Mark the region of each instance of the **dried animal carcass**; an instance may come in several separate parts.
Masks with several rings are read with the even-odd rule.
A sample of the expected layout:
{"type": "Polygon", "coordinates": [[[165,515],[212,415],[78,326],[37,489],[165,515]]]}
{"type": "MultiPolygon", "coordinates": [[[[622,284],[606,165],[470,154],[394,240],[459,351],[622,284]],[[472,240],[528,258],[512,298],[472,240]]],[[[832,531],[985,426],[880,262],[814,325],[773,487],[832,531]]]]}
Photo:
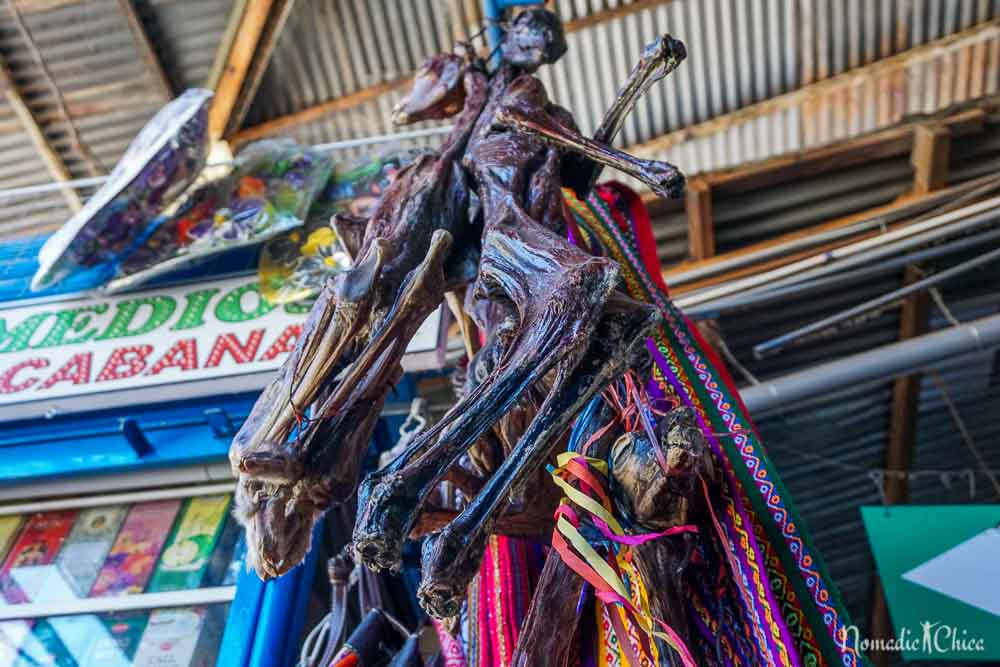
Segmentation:
{"type": "Polygon", "coordinates": [[[361,486],[354,544],[361,561],[376,569],[399,565],[403,541],[414,531],[432,489],[449,474],[469,477],[455,468],[463,454],[499,437],[501,451],[471,485],[466,508],[425,542],[420,602],[436,617],[454,617],[466,586],[478,568],[485,543],[506,508],[537,475],[582,407],[634,365],[640,343],[660,316],[652,306],[631,299],[620,290],[618,265],[611,259],[595,257],[566,241],[562,187],[585,195],[606,165],[635,177],[663,196],[680,196],[684,176],[668,163],[638,159],[609,146],[638,97],[685,58],[684,46],[667,35],[649,44],[593,138],[581,136],[570,113],[550,101],[534,70],[561,57],[566,47],[558,17],[545,10],[526,10],[508,25],[495,70],[470,53],[433,56],[417,73],[412,91],[393,114],[399,123],[455,116],[455,125],[440,151],[407,168],[387,191],[370,221],[338,221],[341,225],[365,231],[354,249],[357,265],[328,284],[315,305],[296,348],[233,442],[230,458],[238,476],[237,513],[247,529],[250,562],[262,576],[277,576],[298,563],[306,552],[314,518],[355,491],[361,461],[379,409],[400,373],[399,361],[416,328],[452,291],[487,337],[472,366],[481,370],[457,405],[386,468],[369,476],[361,486]],[[523,411],[516,426],[508,419],[514,410],[523,411]],[[507,428],[493,428],[507,418],[507,428]]]}

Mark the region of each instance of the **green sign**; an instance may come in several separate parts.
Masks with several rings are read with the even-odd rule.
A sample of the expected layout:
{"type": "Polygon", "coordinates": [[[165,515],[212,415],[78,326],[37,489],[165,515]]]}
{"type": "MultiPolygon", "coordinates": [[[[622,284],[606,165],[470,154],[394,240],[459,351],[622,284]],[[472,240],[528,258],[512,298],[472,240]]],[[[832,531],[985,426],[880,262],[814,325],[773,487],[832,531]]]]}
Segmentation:
{"type": "MultiPolygon", "coordinates": [[[[880,648],[901,654],[905,660],[971,660],[996,662],[1000,657],[1000,505],[862,507],[862,514],[886,597],[895,632],[894,638],[880,648]]],[[[859,637],[859,646],[867,642],[870,649],[879,648],[872,639],[859,637]]]]}

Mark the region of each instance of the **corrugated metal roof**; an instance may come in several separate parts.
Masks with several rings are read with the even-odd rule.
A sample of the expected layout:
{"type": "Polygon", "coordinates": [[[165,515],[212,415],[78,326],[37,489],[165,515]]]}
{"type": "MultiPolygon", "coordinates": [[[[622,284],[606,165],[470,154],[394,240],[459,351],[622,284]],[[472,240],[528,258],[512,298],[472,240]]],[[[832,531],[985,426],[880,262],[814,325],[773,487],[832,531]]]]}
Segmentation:
{"type": "Polygon", "coordinates": [[[850,73],[784,95],[705,124],[665,135],[635,148],[638,154],[674,162],[690,175],[832,143],[896,124],[905,118],[930,114],[979,98],[1000,93],[1000,24],[989,23],[968,34],[940,41],[934,47],[904,53],[870,67],[861,75],[850,73]]]}
{"type": "MultiPolygon", "coordinates": [[[[687,128],[969,28],[997,16],[994,4],[973,0],[940,3],[936,0],[678,0],[661,2],[606,0],[559,0],[553,3],[568,28],[569,51],[560,62],[539,72],[553,99],[574,112],[583,131],[593,131],[646,42],[667,31],[685,40],[690,58],[675,74],[649,91],[627,122],[617,143],[626,146],[638,145],[672,131],[687,128]]],[[[410,74],[425,56],[451,46],[449,35],[463,35],[480,24],[471,10],[459,15],[463,2],[382,0],[365,4],[349,0],[301,0],[283,34],[247,124],[254,125],[410,74]]],[[[888,110],[861,110],[848,120],[845,101],[859,105],[858,92],[841,91],[805,110],[784,109],[774,117],[730,130],[662,154],[692,173],[829,141],[897,121],[904,111],[937,109],[970,96],[975,91],[962,83],[981,60],[989,66],[993,45],[970,52],[974,60],[951,53],[944,59],[966,73],[947,100],[923,95],[919,104],[888,110]],[[821,119],[837,110],[829,129],[821,119]],[[816,123],[815,137],[807,128],[816,123]]],[[[351,138],[355,133],[380,134],[390,130],[383,115],[371,113],[378,105],[364,105],[359,126],[332,118],[314,122],[308,132],[324,141],[351,138]]],[[[909,81],[922,89],[925,78],[937,80],[935,72],[913,72],[909,81]]]]}
{"type": "MultiPolygon", "coordinates": [[[[905,71],[903,82],[913,94],[889,94],[891,108],[885,109],[885,97],[851,89],[850,81],[827,89],[823,96],[714,131],[705,125],[756,104],[995,18],[997,3],[957,0],[942,3],[931,0],[729,0],[693,1],[559,0],[553,3],[569,29],[570,51],[561,62],[540,72],[555,100],[574,110],[583,130],[593,130],[645,42],[666,31],[686,40],[690,57],[672,78],[653,88],[626,123],[618,144],[641,146],[667,132],[688,128],[708,134],[662,149],[662,145],[680,140],[677,135],[645,148],[676,162],[689,173],[759,158],[861,132],[915,110],[927,110],[995,89],[1000,58],[996,25],[987,39],[934,51],[905,71]],[[943,95],[941,82],[950,76],[956,88],[943,95]],[[840,108],[857,113],[835,115],[840,108]]],[[[423,58],[476,31],[483,25],[480,0],[299,0],[291,13],[249,113],[247,125],[254,125],[383,84],[405,80],[423,58]]],[[[24,16],[64,94],[83,139],[104,166],[112,165],[136,131],[164,99],[152,81],[116,0],[55,3],[53,8],[24,16]]],[[[205,84],[234,0],[134,0],[134,5],[173,89],[205,84]]],[[[5,11],[0,12],[0,52],[9,57],[19,83],[74,177],[89,171],[68,139],[48,89],[5,11]]],[[[288,131],[302,141],[319,143],[393,132],[387,113],[402,92],[396,89],[288,131]]],[[[8,164],[32,166],[0,180],[0,188],[51,180],[11,112],[0,108],[0,129],[20,136],[0,140],[0,153],[8,164]]],[[[69,215],[62,197],[56,194],[6,206],[0,216],[0,229],[50,228],[69,215]]],[[[675,250],[683,248],[676,233],[665,237],[661,239],[675,250]]],[[[901,74],[884,74],[890,90],[901,74]]]]}
{"type": "MultiPolygon", "coordinates": [[[[356,92],[370,86],[405,78],[413,72],[427,56],[451,49],[456,39],[465,39],[480,29],[480,2],[415,0],[299,0],[285,26],[246,122],[252,125],[356,92]]],[[[352,138],[351,132],[360,130],[367,134],[384,134],[387,113],[367,114],[359,108],[357,116],[367,122],[362,128],[354,128],[354,118],[325,126],[334,133],[322,137],[322,141],[352,138]]],[[[394,95],[389,93],[379,106],[387,110],[394,95]]]]}
{"type": "Polygon", "coordinates": [[[133,0],[135,7],[166,71],[177,93],[188,88],[205,86],[235,0],[133,0]]]}
{"type": "MultiPolygon", "coordinates": [[[[91,0],[87,2],[58,3],[42,11],[26,11],[21,15],[48,71],[64,97],[67,110],[80,135],[81,143],[97,160],[96,170],[70,138],[65,117],[60,113],[53,90],[16,23],[8,3],[0,4],[0,51],[21,93],[72,177],[79,178],[109,171],[145,122],[169,99],[149,68],[118,0],[91,0]]],[[[209,0],[199,3],[159,0],[134,3],[154,49],[176,89],[203,84],[229,11],[231,0],[209,0]]],[[[0,106],[0,156],[7,167],[0,169],[0,189],[53,181],[8,102],[0,106]]],[[[61,194],[53,193],[0,202],[0,235],[51,231],[72,214],[61,194]]],[[[85,199],[92,190],[79,191],[85,199]]]]}

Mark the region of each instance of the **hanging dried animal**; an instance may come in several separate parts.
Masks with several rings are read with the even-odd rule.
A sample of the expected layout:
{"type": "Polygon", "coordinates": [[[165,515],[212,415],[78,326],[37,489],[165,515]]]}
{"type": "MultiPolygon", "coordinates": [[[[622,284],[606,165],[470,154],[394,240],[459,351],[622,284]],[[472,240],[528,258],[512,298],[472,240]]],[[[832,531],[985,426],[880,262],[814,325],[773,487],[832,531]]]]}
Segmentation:
{"type": "MultiPolygon", "coordinates": [[[[676,68],[686,55],[682,44],[666,35],[647,46],[593,138],[580,135],[571,113],[552,103],[534,70],[559,58],[567,50],[559,18],[546,10],[527,10],[508,25],[500,50],[500,65],[492,70],[467,49],[463,55],[443,54],[430,58],[416,75],[412,91],[393,112],[396,123],[454,117],[454,128],[437,154],[420,159],[398,176],[369,220],[340,218],[335,223],[357,261],[354,268],[333,278],[318,298],[294,352],[259,400],[231,446],[230,459],[238,477],[237,514],[247,530],[250,562],[262,577],[279,576],[304,558],[315,518],[355,493],[362,461],[382,404],[401,374],[400,358],[417,328],[452,292],[485,335],[485,344],[472,361],[461,400],[393,462],[361,483],[354,546],[361,561],[373,568],[398,567],[404,540],[420,527],[431,493],[442,479],[451,478],[470,497],[466,507],[425,541],[420,601],[434,617],[455,617],[466,586],[477,570],[489,535],[515,519],[529,485],[544,494],[543,466],[557,450],[581,408],[640,361],[642,341],[661,316],[653,306],[632,299],[621,289],[618,263],[593,256],[567,241],[563,187],[584,198],[606,165],[634,177],[665,198],[682,195],[684,176],[669,163],[637,159],[610,146],[641,93],[676,68]],[[467,452],[475,469],[459,466],[467,452]]],[[[653,500],[635,492],[624,497],[641,514],[653,500]]],[[[635,443],[619,445],[639,453],[649,451],[635,443]]]]}

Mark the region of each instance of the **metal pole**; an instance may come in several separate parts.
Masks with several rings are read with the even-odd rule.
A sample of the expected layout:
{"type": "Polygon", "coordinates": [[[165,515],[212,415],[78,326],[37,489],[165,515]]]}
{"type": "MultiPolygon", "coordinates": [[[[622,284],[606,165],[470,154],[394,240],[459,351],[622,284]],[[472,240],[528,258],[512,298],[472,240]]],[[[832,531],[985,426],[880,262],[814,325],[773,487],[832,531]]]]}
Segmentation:
{"type": "Polygon", "coordinates": [[[905,341],[885,346],[787,375],[749,387],[741,391],[743,401],[750,413],[756,416],[798,403],[831,391],[882,379],[886,380],[950,358],[1000,346],[1000,315],[994,315],[905,341]]]}
{"type": "Polygon", "coordinates": [[[483,0],[483,4],[484,18],[487,24],[487,32],[489,49],[493,55],[491,59],[491,65],[496,67],[499,62],[499,55],[494,53],[501,41],[503,32],[499,25],[504,10],[502,0],[483,0]]]}
{"type": "Polygon", "coordinates": [[[979,234],[881,262],[872,262],[871,266],[862,267],[855,271],[840,273],[802,283],[797,283],[775,289],[760,288],[745,294],[728,297],[685,309],[685,314],[694,319],[708,319],[717,318],[721,313],[761,306],[788,298],[799,298],[841,285],[848,285],[867,278],[895,272],[910,264],[915,264],[951,254],[1000,242],[1000,229],[979,234]]]}
{"type": "Polygon", "coordinates": [[[884,294],[876,298],[839,312],[754,346],[753,351],[756,358],[761,359],[774,355],[800,339],[815,333],[824,331],[843,322],[890,304],[911,294],[922,291],[979,267],[1000,260],[1000,247],[973,259],[927,277],[911,284],[884,294]]]}
{"type": "Polygon", "coordinates": [[[1000,185],[1000,178],[990,175],[933,194],[927,198],[888,212],[877,215],[841,228],[818,232],[802,238],[798,238],[750,253],[713,263],[712,265],[670,274],[669,281],[673,287],[763,262],[799,251],[851,236],[914,216],[910,224],[916,223],[961,207],[970,202],[993,193],[1000,185]]]}
{"type": "Polygon", "coordinates": [[[773,288],[793,282],[797,282],[846,267],[861,258],[865,260],[888,254],[895,254],[912,243],[921,243],[934,238],[939,234],[947,235],[956,230],[968,230],[969,226],[992,223],[1000,214],[1000,197],[993,198],[916,223],[910,224],[883,234],[811,256],[781,267],[702,290],[676,299],[675,303],[682,308],[697,305],[765,285],[773,288]]]}

